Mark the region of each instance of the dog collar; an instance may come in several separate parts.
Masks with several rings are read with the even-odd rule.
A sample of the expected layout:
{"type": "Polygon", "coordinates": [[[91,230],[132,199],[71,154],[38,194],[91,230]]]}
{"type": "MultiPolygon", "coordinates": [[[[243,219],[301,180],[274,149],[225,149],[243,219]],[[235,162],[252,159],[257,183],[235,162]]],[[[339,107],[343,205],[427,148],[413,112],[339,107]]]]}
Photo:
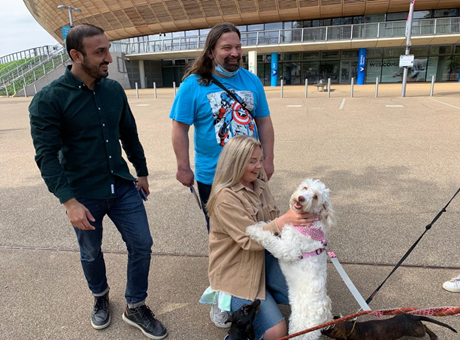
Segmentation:
{"type": "Polygon", "coordinates": [[[314,227],[314,224],[303,226],[292,226],[298,231],[305,236],[309,236],[313,239],[319,241],[321,241],[323,245],[327,244],[324,236],[324,232],[320,229],[314,227]]]}
{"type": "MultiPolygon", "coordinates": [[[[309,225],[303,226],[292,226],[298,231],[305,236],[309,236],[313,239],[319,241],[326,247],[327,243],[324,236],[324,232],[320,229],[314,227],[314,223],[309,225]]],[[[320,248],[313,251],[304,253],[300,256],[298,257],[301,259],[318,255],[320,255],[324,250],[325,252],[325,248],[320,248]]]]}
{"type": "Polygon", "coordinates": [[[304,253],[300,256],[298,257],[301,259],[308,257],[311,257],[313,256],[320,255],[324,250],[325,252],[325,248],[320,248],[316,250],[311,252],[306,252],[304,253]]]}

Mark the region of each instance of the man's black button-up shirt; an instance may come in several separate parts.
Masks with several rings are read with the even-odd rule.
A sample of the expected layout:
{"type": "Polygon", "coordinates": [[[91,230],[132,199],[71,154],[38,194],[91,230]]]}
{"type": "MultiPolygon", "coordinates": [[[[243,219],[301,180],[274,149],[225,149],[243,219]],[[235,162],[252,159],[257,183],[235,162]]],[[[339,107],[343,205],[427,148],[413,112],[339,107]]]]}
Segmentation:
{"type": "Polygon", "coordinates": [[[35,160],[50,191],[58,197],[61,203],[75,197],[102,199],[115,197],[114,186],[115,176],[129,180],[134,180],[122,155],[121,145],[129,160],[134,166],[138,176],[147,176],[148,172],[144,152],[139,140],[135,120],[128,104],[124,90],[118,82],[105,78],[98,80],[92,90],[72,74],[69,67],[64,75],[47,86],[35,95],[29,107],[32,139],[36,150],[35,160]]]}

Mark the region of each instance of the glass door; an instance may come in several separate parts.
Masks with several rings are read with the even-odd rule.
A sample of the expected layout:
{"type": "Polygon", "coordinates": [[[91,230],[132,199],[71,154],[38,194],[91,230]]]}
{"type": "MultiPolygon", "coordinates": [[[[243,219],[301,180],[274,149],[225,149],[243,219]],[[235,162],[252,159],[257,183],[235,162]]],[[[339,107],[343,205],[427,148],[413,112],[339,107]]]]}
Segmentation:
{"type": "Polygon", "coordinates": [[[340,68],[340,83],[348,84],[351,83],[351,79],[352,77],[356,80],[357,70],[357,66],[358,62],[356,61],[341,61],[340,68]]]}

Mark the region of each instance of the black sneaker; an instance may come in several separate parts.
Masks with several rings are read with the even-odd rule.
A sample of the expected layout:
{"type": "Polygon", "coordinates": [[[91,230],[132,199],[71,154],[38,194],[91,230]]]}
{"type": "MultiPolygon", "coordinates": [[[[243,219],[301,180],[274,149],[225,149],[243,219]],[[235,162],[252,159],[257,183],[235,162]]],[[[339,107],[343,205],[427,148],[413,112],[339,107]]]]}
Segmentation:
{"type": "Polygon", "coordinates": [[[95,297],[94,301],[94,305],[91,318],[91,324],[93,328],[98,329],[103,329],[109,326],[111,321],[111,318],[109,310],[109,297],[108,293],[103,296],[95,297]]]}
{"type": "Polygon", "coordinates": [[[166,329],[161,322],[156,319],[154,313],[145,305],[143,305],[133,309],[126,307],[125,311],[122,317],[124,321],[130,325],[138,328],[142,331],[144,335],[151,339],[160,340],[166,338],[168,334],[166,329]]]}

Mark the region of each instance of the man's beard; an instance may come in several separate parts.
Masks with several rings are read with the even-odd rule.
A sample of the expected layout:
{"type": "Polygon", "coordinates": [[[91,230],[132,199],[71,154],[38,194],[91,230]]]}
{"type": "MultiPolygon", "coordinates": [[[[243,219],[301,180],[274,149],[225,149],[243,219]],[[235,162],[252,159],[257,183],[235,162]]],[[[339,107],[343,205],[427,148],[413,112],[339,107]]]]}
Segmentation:
{"type": "Polygon", "coordinates": [[[90,64],[86,57],[81,65],[81,66],[85,72],[86,73],[90,76],[96,79],[106,78],[108,75],[108,71],[101,71],[100,67],[104,65],[108,65],[109,63],[108,62],[104,62],[98,65],[98,66],[90,64]]]}
{"type": "Polygon", "coordinates": [[[239,69],[240,65],[240,61],[241,59],[240,57],[234,58],[228,57],[224,59],[224,63],[222,66],[224,69],[230,72],[233,72],[239,69]],[[231,65],[229,62],[231,60],[236,60],[237,62],[236,64],[232,63],[231,65]]]}

